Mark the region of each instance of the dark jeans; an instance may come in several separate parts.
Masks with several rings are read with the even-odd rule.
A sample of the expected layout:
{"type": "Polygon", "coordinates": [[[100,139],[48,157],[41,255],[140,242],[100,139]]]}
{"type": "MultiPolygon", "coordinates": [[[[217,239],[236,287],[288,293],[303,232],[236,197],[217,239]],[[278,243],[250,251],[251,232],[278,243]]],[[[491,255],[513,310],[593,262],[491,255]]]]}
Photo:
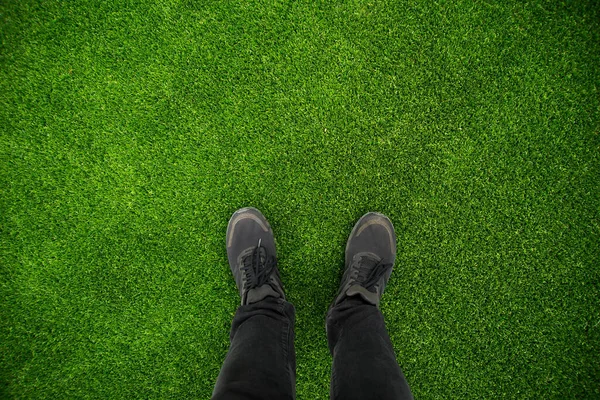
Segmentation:
{"type": "MultiPolygon", "coordinates": [[[[230,338],[231,345],[214,388],[213,399],[295,399],[295,375],[294,328],[295,308],[284,300],[268,297],[260,302],[239,307],[233,320],[230,338]]],[[[385,325],[382,313],[374,306],[363,302],[357,298],[349,298],[329,311],[326,319],[328,344],[333,360],[330,394],[332,399],[384,399],[412,399],[411,392],[398,364],[385,325]]]]}

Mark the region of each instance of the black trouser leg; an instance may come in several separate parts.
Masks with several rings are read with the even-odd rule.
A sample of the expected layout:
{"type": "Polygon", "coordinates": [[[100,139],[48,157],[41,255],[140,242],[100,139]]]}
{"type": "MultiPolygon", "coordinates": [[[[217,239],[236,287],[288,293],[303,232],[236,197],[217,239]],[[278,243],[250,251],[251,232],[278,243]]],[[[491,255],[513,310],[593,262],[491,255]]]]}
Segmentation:
{"type": "Polygon", "coordinates": [[[406,380],[397,362],[389,336],[386,329],[382,313],[375,306],[364,303],[361,299],[350,297],[330,310],[327,316],[327,332],[329,348],[333,358],[333,362],[330,393],[332,399],[341,399],[345,400],[358,399],[362,400],[375,399],[381,400],[394,399],[409,399],[413,398],[406,380]]]}
{"type": "Polygon", "coordinates": [[[256,399],[295,399],[295,387],[296,363],[294,345],[294,330],[295,310],[292,304],[281,299],[268,297],[256,303],[239,307],[233,320],[230,337],[231,345],[217,380],[213,393],[213,399],[241,399],[245,400],[256,399]]]}

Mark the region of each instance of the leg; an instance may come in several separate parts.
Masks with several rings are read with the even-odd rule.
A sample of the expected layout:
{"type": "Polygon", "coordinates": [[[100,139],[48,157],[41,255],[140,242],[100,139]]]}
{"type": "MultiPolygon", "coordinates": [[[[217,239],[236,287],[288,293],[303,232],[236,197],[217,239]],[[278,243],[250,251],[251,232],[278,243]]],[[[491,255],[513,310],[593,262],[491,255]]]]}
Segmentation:
{"type": "Polygon", "coordinates": [[[368,213],[359,220],[350,235],[345,252],[346,265],[338,293],[327,315],[326,324],[329,348],[333,358],[331,386],[331,399],[351,399],[413,399],[407,382],[396,360],[392,344],[386,329],[383,316],[378,307],[386,285],[391,275],[396,253],[396,238],[393,226],[390,220],[382,214],[368,213]]]}
{"type": "Polygon", "coordinates": [[[223,365],[213,392],[213,399],[295,399],[295,363],[294,340],[294,323],[295,311],[293,306],[288,301],[268,297],[259,302],[239,307],[233,320],[230,338],[231,342],[230,349],[223,365]]]}
{"type": "Polygon", "coordinates": [[[329,311],[327,318],[327,332],[329,347],[333,360],[331,383],[331,399],[413,399],[407,382],[397,362],[391,342],[385,326],[383,316],[378,308],[359,299],[350,297],[329,311]]]}
{"type": "Polygon", "coordinates": [[[216,383],[213,393],[213,399],[295,399],[295,392],[294,307],[286,301],[277,265],[275,243],[272,230],[267,220],[256,208],[244,208],[235,212],[229,222],[226,237],[226,245],[229,264],[241,297],[241,305],[238,309],[234,318],[230,336],[231,346],[216,383]]]}

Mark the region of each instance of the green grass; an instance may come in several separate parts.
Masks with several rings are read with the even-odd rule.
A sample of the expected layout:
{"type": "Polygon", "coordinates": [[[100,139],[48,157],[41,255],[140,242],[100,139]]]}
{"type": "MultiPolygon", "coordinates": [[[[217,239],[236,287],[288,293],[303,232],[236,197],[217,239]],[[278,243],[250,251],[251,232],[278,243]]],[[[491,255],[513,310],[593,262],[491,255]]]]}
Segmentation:
{"type": "Polygon", "coordinates": [[[398,257],[382,306],[397,356],[417,399],[476,398],[584,399],[600,397],[600,4],[596,1],[314,1],[110,1],[6,0],[0,6],[0,398],[208,398],[228,348],[228,330],[239,298],[224,253],[224,235],[229,215],[242,205],[258,206],[274,225],[284,286],[297,311],[298,399],[327,398],[331,360],[325,345],[324,316],[338,284],[347,234],[362,213],[374,210],[389,214],[398,233],[398,257]]]}

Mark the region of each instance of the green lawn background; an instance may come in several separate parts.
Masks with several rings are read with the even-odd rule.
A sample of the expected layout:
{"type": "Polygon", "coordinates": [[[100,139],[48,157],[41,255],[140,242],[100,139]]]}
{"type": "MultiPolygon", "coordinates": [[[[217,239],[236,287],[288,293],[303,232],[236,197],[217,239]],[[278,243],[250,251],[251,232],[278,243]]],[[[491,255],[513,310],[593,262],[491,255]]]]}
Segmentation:
{"type": "Polygon", "coordinates": [[[346,238],[354,222],[366,211],[384,211],[394,222],[398,236],[397,264],[381,306],[399,362],[417,398],[579,399],[600,397],[600,135],[600,4],[596,1],[242,1],[4,1],[0,8],[0,398],[208,398],[227,350],[231,319],[239,301],[225,253],[224,235],[229,215],[241,206],[258,206],[270,220],[277,238],[281,274],[289,300],[296,305],[297,390],[299,399],[327,398],[331,361],[325,341],[324,314],[337,289],[346,238]]]}

